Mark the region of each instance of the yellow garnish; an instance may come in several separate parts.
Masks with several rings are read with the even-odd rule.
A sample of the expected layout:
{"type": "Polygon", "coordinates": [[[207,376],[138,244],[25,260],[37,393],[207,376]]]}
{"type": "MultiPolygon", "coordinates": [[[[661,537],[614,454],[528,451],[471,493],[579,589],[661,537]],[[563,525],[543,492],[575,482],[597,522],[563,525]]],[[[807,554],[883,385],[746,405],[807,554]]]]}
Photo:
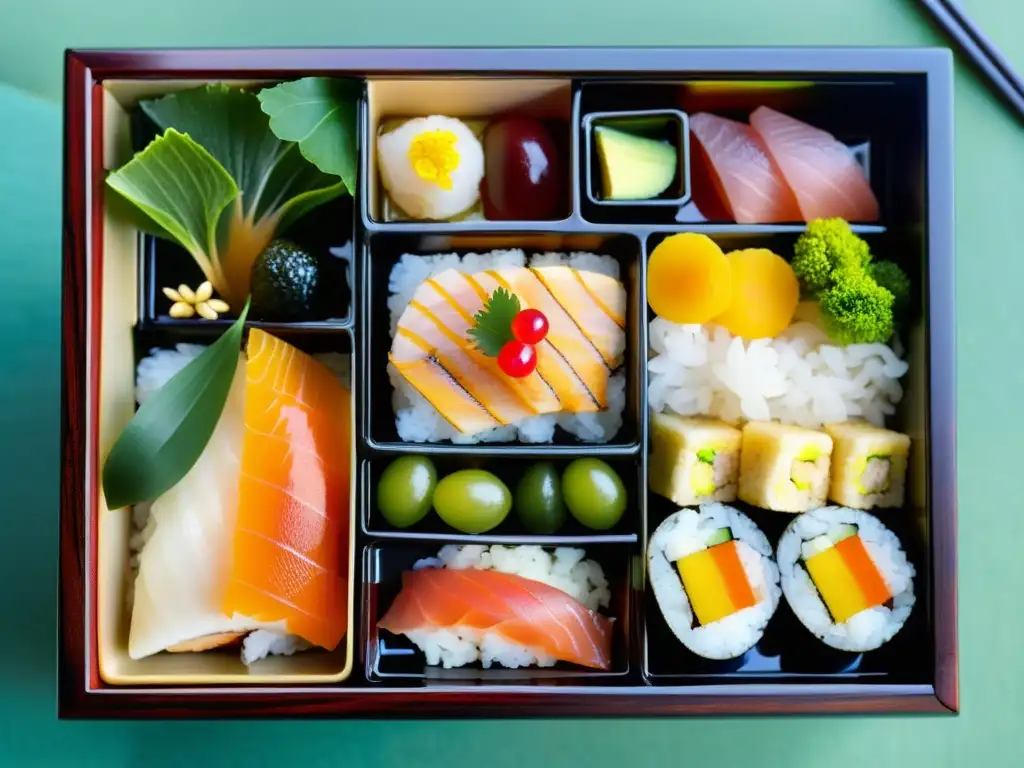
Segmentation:
{"type": "Polygon", "coordinates": [[[170,318],[185,319],[190,318],[197,314],[201,317],[208,320],[217,320],[219,315],[229,311],[229,305],[222,300],[213,298],[213,287],[209,281],[205,281],[194,291],[185,284],[179,285],[177,289],[165,287],[161,291],[173,302],[169,312],[170,318]]]}
{"type": "Polygon", "coordinates": [[[408,151],[408,157],[416,174],[425,181],[433,182],[439,187],[446,190],[452,189],[451,173],[459,167],[460,156],[455,147],[458,138],[453,131],[438,129],[420,134],[414,138],[408,151]]]}

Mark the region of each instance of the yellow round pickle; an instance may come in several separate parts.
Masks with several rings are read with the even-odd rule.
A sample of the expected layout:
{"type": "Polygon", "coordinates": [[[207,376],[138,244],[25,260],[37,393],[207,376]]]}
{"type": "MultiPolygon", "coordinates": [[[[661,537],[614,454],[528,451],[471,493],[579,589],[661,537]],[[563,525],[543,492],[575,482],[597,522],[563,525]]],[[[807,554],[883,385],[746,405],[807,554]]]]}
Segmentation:
{"type": "Polygon", "coordinates": [[[732,286],[732,301],[723,312],[714,318],[714,322],[724,327],[736,336],[749,339],[775,337],[790,325],[799,301],[799,284],[791,265],[781,257],[768,249],[754,248],[730,252],[726,257],[731,266],[732,286]]]}
{"type": "Polygon", "coordinates": [[[682,324],[703,324],[725,311],[731,301],[733,291],[730,263],[718,245],[706,235],[694,233],[683,233],[670,236],[657,245],[650,256],[647,275],[648,301],[653,311],[663,319],[682,324]]]}

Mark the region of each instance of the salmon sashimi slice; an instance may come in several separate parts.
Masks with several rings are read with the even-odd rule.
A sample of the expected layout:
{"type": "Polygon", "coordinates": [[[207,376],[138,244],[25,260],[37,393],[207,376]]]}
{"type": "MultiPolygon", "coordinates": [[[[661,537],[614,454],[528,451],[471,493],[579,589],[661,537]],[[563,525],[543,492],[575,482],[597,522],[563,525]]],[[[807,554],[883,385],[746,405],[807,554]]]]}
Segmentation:
{"type": "Polygon", "coordinates": [[[820,218],[840,217],[852,222],[873,222],[879,219],[878,202],[864,173],[850,149],[831,134],[775,110],[761,106],[750,115],[751,124],[761,137],[774,161],[797,199],[804,221],[820,218]]]}
{"type": "MultiPolygon", "coordinates": [[[[487,410],[460,386],[437,358],[429,355],[420,359],[398,359],[393,352],[390,360],[396,372],[423,396],[455,429],[464,434],[474,434],[501,426],[487,410]]],[[[398,355],[408,358],[402,351],[402,337],[397,337],[394,346],[398,355]]]]}
{"type": "Polygon", "coordinates": [[[603,670],[609,669],[611,662],[612,620],[588,608],[567,593],[537,581],[491,570],[434,568],[421,568],[403,574],[401,591],[377,626],[397,634],[432,630],[461,628],[496,634],[506,641],[563,661],[603,670]]]}
{"type": "Polygon", "coordinates": [[[426,281],[420,285],[400,319],[396,333],[396,340],[404,338],[414,342],[413,346],[395,343],[392,350],[392,360],[402,362],[433,355],[458,384],[500,424],[517,423],[530,416],[561,411],[561,405],[553,390],[535,373],[519,379],[502,375],[496,358],[486,356],[476,348],[468,332],[482,303],[474,288],[455,270],[450,270],[426,281]]]}
{"type": "Polygon", "coordinates": [[[589,392],[596,407],[589,410],[600,410],[607,406],[607,386],[610,370],[599,351],[583,331],[568,307],[563,307],[540,278],[538,274],[549,268],[540,268],[536,271],[528,268],[506,268],[490,272],[498,281],[518,297],[523,308],[534,308],[543,312],[550,324],[546,340],[566,362],[589,392]]]}
{"type": "Polygon", "coordinates": [[[571,316],[582,333],[599,352],[610,370],[620,366],[625,346],[624,323],[616,322],[616,317],[621,315],[620,302],[613,300],[611,307],[607,305],[578,277],[579,271],[564,265],[530,269],[558,303],[571,316]]]}
{"type": "Polygon", "coordinates": [[[336,647],[347,630],[351,407],[350,391],[329,369],[305,353],[258,329],[251,329],[247,349],[244,427],[241,457],[238,513],[233,536],[232,557],[223,604],[226,615],[245,615],[263,623],[283,622],[285,630],[329,651],[336,647]]]}
{"type": "MultiPolygon", "coordinates": [[[[708,178],[719,203],[724,206],[729,217],[739,223],[773,223],[801,221],[802,216],[795,197],[756,131],[749,125],[706,113],[697,113],[690,118],[690,130],[696,140],[694,165],[700,167],[708,178]]],[[[717,209],[701,200],[696,203],[709,218],[715,217],[712,211],[717,209]]]]}
{"type": "MultiPolygon", "coordinates": [[[[537,360],[536,372],[555,392],[561,404],[561,410],[575,413],[597,411],[601,406],[584,381],[561,352],[552,343],[550,336],[536,346],[537,360]]],[[[499,287],[511,290],[511,286],[495,272],[481,272],[472,276],[473,280],[489,295],[499,287]]]]}

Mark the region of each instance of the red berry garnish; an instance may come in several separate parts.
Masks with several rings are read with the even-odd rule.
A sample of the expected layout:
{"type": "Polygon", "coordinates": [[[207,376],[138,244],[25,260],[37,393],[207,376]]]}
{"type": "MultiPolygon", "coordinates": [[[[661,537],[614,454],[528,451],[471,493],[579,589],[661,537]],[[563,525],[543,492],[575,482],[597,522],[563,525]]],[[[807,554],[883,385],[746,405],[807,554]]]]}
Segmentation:
{"type": "Polygon", "coordinates": [[[511,322],[511,332],[517,340],[525,344],[537,344],[545,338],[548,332],[549,326],[547,318],[540,310],[530,308],[518,312],[511,322]]]}
{"type": "Polygon", "coordinates": [[[503,346],[498,355],[498,365],[505,374],[511,377],[518,378],[530,375],[535,369],[537,365],[537,356],[534,346],[515,340],[508,342],[503,346]]]}

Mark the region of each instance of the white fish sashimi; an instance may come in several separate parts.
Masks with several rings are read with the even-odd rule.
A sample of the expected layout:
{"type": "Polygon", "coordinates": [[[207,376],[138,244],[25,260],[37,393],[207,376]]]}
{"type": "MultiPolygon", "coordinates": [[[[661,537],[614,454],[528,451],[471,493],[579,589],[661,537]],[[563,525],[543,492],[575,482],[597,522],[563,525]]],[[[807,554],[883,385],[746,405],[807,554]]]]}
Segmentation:
{"type": "Polygon", "coordinates": [[[228,617],[220,610],[238,502],[238,477],[244,428],[245,359],[238,366],[223,413],[205,449],[189,473],[176,485],[152,503],[149,525],[152,531],[140,555],[129,639],[129,654],[132,659],[141,659],[181,643],[210,634],[251,630],[261,625],[245,617],[228,617]]]}

